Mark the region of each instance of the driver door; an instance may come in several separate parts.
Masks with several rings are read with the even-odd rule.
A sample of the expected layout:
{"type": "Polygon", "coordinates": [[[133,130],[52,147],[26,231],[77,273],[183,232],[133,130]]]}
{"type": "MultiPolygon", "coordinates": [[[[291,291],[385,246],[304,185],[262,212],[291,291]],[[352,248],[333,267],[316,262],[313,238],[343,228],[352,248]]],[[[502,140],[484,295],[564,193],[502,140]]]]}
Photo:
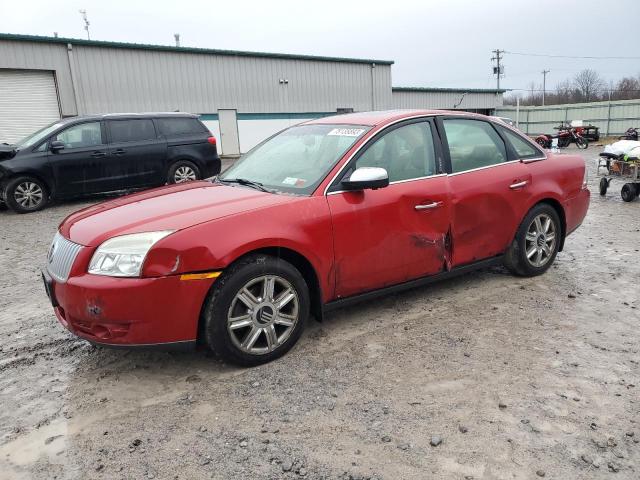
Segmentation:
{"type": "Polygon", "coordinates": [[[441,272],[448,265],[449,192],[447,176],[441,174],[438,158],[440,150],[439,144],[434,141],[434,128],[430,121],[421,119],[395,125],[377,135],[350,163],[329,190],[327,199],[331,212],[334,234],[336,296],[340,298],[400,283],[409,280],[441,272]],[[390,184],[383,189],[361,191],[340,191],[340,181],[349,177],[357,167],[384,167],[389,175],[390,184]]]}

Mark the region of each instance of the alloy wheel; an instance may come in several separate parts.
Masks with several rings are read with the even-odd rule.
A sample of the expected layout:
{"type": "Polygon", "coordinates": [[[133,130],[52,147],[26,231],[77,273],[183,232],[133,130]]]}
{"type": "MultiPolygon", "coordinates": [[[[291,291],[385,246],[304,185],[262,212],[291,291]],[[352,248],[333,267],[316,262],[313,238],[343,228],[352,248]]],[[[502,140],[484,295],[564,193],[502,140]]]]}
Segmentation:
{"type": "Polygon", "coordinates": [[[255,355],[263,355],[271,352],[286,342],[294,330],[299,317],[300,301],[298,294],[293,286],[285,279],[276,275],[265,275],[253,279],[246,283],[234,297],[227,314],[227,330],[234,345],[243,352],[255,355]]]}
{"type": "Polygon", "coordinates": [[[14,193],[14,199],[20,206],[26,209],[32,209],[37,207],[43,201],[44,193],[41,187],[37,183],[29,181],[25,181],[16,186],[14,193]]]}
{"type": "Polygon", "coordinates": [[[556,227],[552,218],[545,213],[541,213],[534,218],[527,230],[525,241],[526,258],[531,265],[538,268],[542,267],[550,260],[554,253],[556,245],[556,227]]]}
{"type": "Polygon", "coordinates": [[[175,183],[181,183],[189,181],[193,181],[197,179],[195,171],[189,166],[184,165],[177,168],[174,174],[174,179],[175,183]]]}

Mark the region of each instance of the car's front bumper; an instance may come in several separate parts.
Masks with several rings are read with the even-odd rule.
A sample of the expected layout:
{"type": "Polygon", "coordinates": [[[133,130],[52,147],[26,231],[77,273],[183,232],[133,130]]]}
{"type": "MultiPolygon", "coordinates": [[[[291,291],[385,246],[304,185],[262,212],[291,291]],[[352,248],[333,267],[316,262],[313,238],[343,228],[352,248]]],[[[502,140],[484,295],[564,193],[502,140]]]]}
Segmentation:
{"type": "Polygon", "coordinates": [[[45,282],[56,315],[61,324],[76,335],[93,343],[111,346],[136,346],[150,348],[182,348],[195,345],[201,308],[214,279],[182,280],[180,275],[154,278],[118,278],[86,274],[71,277],[64,283],[53,280],[45,273],[45,282]]]}

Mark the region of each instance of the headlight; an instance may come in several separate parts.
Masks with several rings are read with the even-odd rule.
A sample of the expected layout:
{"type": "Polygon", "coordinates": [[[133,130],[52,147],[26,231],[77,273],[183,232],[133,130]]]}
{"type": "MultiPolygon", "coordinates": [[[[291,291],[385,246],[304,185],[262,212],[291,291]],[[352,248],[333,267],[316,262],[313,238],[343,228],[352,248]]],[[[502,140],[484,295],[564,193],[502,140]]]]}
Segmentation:
{"type": "Polygon", "coordinates": [[[135,277],[140,276],[141,271],[144,260],[148,252],[155,243],[174,232],[172,229],[167,231],[162,231],[141,233],[125,235],[112,238],[104,242],[95,252],[89,264],[88,273],[100,275],[119,277],[135,277]]]}

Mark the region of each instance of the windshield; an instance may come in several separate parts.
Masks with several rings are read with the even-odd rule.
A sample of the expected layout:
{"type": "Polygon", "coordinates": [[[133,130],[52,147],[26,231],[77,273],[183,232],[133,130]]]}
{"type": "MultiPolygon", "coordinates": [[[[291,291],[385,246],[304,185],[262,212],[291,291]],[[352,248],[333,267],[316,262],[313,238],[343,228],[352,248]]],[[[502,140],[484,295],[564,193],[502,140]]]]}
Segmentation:
{"type": "Polygon", "coordinates": [[[250,151],[220,177],[219,181],[248,181],[260,184],[270,190],[307,195],[312,193],[342,156],[370,127],[355,125],[326,125],[312,124],[292,127],[263,142],[250,151]]]}
{"type": "Polygon", "coordinates": [[[24,138],[15,144],[15,145],[21,149],[28,148],[38,143],[49,135],[58,128],[64,124],[62,122],[56,121],[29,135],[24,138]]]}

